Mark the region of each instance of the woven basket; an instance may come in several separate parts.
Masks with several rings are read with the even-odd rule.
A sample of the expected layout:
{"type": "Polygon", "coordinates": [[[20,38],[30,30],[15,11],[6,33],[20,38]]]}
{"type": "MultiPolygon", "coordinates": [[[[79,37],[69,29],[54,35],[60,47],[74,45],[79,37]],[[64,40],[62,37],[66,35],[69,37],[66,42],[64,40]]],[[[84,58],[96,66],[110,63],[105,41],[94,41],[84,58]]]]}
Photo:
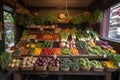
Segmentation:
{"type": "Polygon", "coordinates": [[[48,67],[49,71],[59,71],[59,67],[48,67]]]}
{"type": "Polygon", "coordinates": [[[101,68],[92,68],[93,71],[102,72],[103,72],[104,68],[105,67],[101,68]]]}
{"type": "Polygon", "coordinates": [[[22,70],[33,70],[33,67],[21,67],[22,70]]]}
{"type": "Polygon", "coordinates": [[[47,66],[38,66],[40,67],[35,67],[36,70],[45,71],[47,68],[47,66]]]}
{"type": "Polygon", "coordinates": [[[90,71],[91,69],[91,67],[81,67],[81,70],[84,71],[90,71]]]}
{"type": "Polygon", "coordinates": [[[69,71],[71,69],[69,68],[60,68],[61,71],[69,71]]]}
{"type": "Polygon", "coordinates": [[[71,69],[71,71],[79,71],[81,69],[71,69]]]}
{"type": "Polygon", "coordinates": [[[117,68],[105,68],[105,70],[110,72],[114,72],[119,68],[115,67],[117,68]]]}

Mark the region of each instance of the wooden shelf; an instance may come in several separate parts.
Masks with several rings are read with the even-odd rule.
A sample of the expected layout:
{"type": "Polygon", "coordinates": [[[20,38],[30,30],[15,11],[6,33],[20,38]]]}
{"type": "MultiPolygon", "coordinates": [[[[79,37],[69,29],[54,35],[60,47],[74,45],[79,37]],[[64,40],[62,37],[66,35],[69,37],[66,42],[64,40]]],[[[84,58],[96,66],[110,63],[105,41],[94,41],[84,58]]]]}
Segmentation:
{"type": "MultiPolygon", "coordinates": [[[[63,58],[82,58],[95,59],[107,59],[107,57],[101,56],[58,56],[56,57],[63,58]]],[[[12,56],[15,58],[23,58],[28,56],[12,56]]],[[[39,56],[41,57],[55,57],[53,56],[39,56]]],[[[34,56],[37,57],[38,57],[38,56],[34,56]]]]}

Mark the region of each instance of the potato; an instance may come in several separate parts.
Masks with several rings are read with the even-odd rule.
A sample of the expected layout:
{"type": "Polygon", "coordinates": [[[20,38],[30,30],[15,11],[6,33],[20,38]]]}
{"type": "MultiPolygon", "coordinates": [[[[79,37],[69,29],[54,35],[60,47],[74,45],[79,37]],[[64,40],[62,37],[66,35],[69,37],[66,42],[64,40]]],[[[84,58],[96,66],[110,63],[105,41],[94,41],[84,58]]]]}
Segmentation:
{"type": "Polygon", "coordinates": [[[15,66],[18,67],[19,67],[19,63],[16,63],[15,66]]]}
{"type": "Polygon", "coordinates": [[[15,64],[13,62],[11,65],[11,68],[15,67],[15,64]]]}
{"type": "Polygon", "coordinates": [[[16,59],[12,59],[12,63],[15,63],[16,61],[16,59]]]}

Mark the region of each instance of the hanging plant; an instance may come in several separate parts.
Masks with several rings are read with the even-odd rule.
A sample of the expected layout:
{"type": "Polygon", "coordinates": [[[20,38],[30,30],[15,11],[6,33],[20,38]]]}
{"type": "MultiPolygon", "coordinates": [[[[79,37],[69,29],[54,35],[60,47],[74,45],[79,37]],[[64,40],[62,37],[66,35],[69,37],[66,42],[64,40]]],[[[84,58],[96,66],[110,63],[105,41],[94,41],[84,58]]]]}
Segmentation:
{"type": "Polygon", "coordinates": [[[46,20],[47,22],[47,17],[43,15],[38,15],[40,16],[35,16],[34,21],[35,19],[34,23],[35,21],[35,24],[45,24],[46,20]]]}
{"type": "Polygon", "coordinates": [[[73,16],[72,20],[71,21],[72,24],[79,24],[83,23],[83,15],[81,14],[79,15],[73,16]]]}
{"type": "Polygon", "coordinates": [[[27,25],[30,25],[34,24],[34,16],[29,14],[30,15],[26,15],[25,20],[27,25]]]}
{"type": "Polygon", "coordinates": [[[50,14],[52,15],[49,15],[47,19],[49,21],[47,22],[54,23],[58,23],[58,19],[56,15],[54,14],[50,14]]]}
{"type": "Polygon", "coordinates": [[[95,10],[92,16],[93,17],[93,21],[96,23],[100,23],[103,19],[103,11],[99,10],[95,10]]]}

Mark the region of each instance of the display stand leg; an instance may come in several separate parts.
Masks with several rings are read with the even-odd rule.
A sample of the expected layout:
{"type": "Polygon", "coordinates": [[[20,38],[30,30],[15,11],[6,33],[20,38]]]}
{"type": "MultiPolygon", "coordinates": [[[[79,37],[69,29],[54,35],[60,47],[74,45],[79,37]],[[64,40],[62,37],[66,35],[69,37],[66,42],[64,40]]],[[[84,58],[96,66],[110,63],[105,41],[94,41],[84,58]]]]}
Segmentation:
{"type": "Polygon", "coordinates": [[[21,75],[18,73],[14,72],[14,80],[21,80],[21,75]]]}
{"type": "Polygon", "coordinates": [[[118,75],[119,80],[120,80],[120,72],[119,70],[118,75]]]}
{"type": "Polygon", "coordinates": [[[104,80],[111,80],[111,72],[107,72],[106,75],[106,79],[104,80]]]}
{"type": "Polygon", "coordinates": [[[58,80],[63,80],[63,75],[58,75],[58,80]]]}

